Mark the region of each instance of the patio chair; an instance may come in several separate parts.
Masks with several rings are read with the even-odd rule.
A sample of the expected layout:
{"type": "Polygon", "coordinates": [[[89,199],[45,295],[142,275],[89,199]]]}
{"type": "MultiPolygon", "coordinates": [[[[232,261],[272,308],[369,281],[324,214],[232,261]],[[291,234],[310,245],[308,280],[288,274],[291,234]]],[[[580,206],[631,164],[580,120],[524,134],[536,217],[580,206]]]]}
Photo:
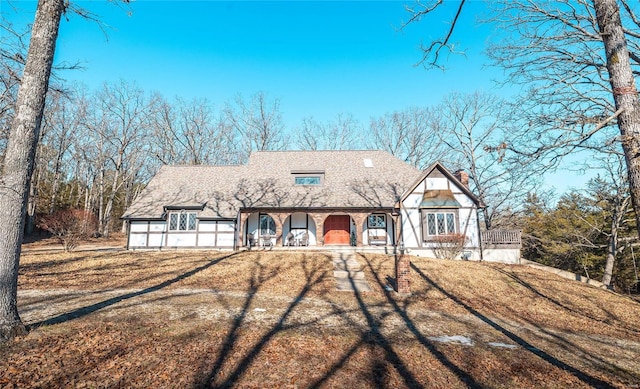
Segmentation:
{"type": "Polygon", "coordinates": [[[285,244],[288,246],[294,246],[295,244],[294,234],[291,232],[289,232],[286,237],[286,239],[285,244]]]}
{"type": "Polygon", "coordinates": [[[258,240],[254,234],[250,234],[248,237],[248,243],[249,249],[258,245],[258,240]]]}
{"type": "Polygon", "coordinates": [[[309,244],[309,237],[307,232],[304,232],[301,237],[300,240],[300,246],[308,246],[309,244]]]}
{"type": "Polygon", "coordinates": [[[271,247],[273,246],[272,241],[272,236],[269,234],[263,234],[261,237],[263,247],[271,247]]]}

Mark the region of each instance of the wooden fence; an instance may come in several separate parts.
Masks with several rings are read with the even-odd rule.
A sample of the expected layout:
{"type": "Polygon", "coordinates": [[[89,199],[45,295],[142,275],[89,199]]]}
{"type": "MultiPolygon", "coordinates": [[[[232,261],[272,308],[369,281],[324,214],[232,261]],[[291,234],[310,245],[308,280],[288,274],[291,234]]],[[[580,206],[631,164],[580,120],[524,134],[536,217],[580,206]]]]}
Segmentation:
{"type": "Polygon", "coordinates": [[[520,247],[522,242],[521,240],[522,230],[489,230],[482,232],[481,237],[483,246],[512,246],[510,247],[516,246],[520,247]]]}

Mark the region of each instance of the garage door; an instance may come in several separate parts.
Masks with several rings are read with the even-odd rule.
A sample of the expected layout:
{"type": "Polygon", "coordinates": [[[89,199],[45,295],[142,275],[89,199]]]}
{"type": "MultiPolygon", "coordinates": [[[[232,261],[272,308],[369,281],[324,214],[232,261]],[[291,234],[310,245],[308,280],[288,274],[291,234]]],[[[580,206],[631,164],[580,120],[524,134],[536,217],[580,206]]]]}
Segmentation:
{"type": "Polygon", "coordinates": [[[327,218],[324,223],[324,244],[327,245],[333,244],[334,245],[350,245],[350,217],[347,215],[332,215],[327,218]]]}

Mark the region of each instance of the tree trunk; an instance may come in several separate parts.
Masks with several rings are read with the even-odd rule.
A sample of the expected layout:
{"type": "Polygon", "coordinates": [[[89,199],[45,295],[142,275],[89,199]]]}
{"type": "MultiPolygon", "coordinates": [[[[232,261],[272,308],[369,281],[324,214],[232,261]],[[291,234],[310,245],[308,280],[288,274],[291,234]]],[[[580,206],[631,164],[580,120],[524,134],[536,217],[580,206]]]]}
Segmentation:
{"type": "Polygon", "coordinates": [[[54,213],[56,209],[56,205],[60,183],[61,177],[61,171],[62,155],[63,151],[59,149],[56,158],[54,166],[54,175],[52,184],[51,195],[51,199],[48,213],[50,215],[54,213]]]}
{"type": "Polygon", "coordinates": [[[15,117],[12,123],[0,184],[0,341],[6,341],[26,331],[19,316],[17,306],[17,287],[19,262],[28,194],[45,102],[61,16],[65,9],[65,0],[39,0],[32,29],[29,49],[17,100],[15,117]]]}
{"type": "Polygon", "coordinates": [[[617,243],[618,239],[617,228],[618,222],[616,221],[617,215],[614,214],[611,229],[611,233],[609,239],[607,250],[605,266],[602,282],[606,287],[610,289],[611,285],[613,270],[617,253],[617,243]]]}
{"type": "Polygon", "coordinates": [[[631,67],[627,43],[622,26],[619,9],[616,0],[593,0],[598,25],[604,44],[608,71],[616,109],[622,111],[618,117],[618,122],[627,168],[630,192],[638,230],[638,234],[640,237],[640,103],[631,67]]]}
{"type": "Polygon", "coordinates": [[[105,221],[104,202],[105,172],[105,168],[103,164],[100,169],[99,179],[98,186],[98,210],[99,232],[102,235],[104,235],[105,227],[105,221]]]}
{"type": "Polygon", "coordinates": [[[27,202],[26,219],[25,231],[26,235],[31,235],[35,228],[35,215],[37,206],[37,202],[39,183],[39,176],[37,167],[36,167],[30,181],[28,198],[27,202]]]}
{"type": "Polygon", "coordinates": [[[104,213],[104,222],[103,237],[109,237],[111,229],[111,221],[113,210],[114,203],[118,188],[119,188],[118,182],[120,178],[120,172],[122,168],[123,153],[121,151],[120,153],[114,170],[114,174],[111,187],[111,191],[108,197],[104,213]]]}

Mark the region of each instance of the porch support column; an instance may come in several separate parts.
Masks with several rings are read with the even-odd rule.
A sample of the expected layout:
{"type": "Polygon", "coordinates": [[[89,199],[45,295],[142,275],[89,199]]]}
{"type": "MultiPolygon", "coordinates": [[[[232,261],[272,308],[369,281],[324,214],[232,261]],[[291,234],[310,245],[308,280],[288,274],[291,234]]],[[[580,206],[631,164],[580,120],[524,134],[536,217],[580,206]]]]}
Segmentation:
{"type": "Polygon", "coordinates": [[[240,218],[239,222],[240,224],[238,227],[238,237],[239,241],[238,243],[238,247],[242,247],[246,246],[245,241],[244,239],[246,234],[245,227],[246,222],[249,217],[249,214],[242,212],[240,214],[240,218]]]}
{"type": "Polygon", "coordinates": [[[363,245],[363,230],[364,232],[363,226],[368,214],[359,212],[361,213],[355,213],[351,215],[353,219],[356,226],[356,246],[358,247],[362,247],[363,245]]]}
{"type": "Polygon", "coordinates": [[[307,213],[313,220],[316,226],[316,245],[320,246],[324,246],[324,221],[327,215],[323,213],[307,213]]]}
{"type": "Polygon", "coordinates": [[[289,214],[287,213],[272,213],[270,214],[274,221],[276,229],[275,234],[276,232],[276,246],[282,246],[284,241],[283,236],[283,228],[284,222],[289,214]]]}

